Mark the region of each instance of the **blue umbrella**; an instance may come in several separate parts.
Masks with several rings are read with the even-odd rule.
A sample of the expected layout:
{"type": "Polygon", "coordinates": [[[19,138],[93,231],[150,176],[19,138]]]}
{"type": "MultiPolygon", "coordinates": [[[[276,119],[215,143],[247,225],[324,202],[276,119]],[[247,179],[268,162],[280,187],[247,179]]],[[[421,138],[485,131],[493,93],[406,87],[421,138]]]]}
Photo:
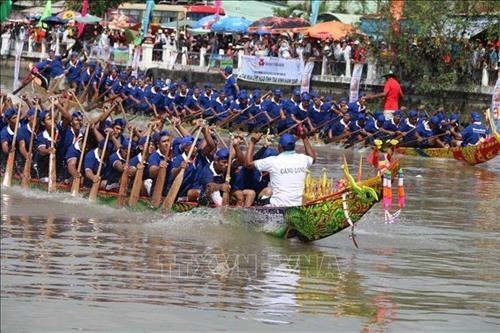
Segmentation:
{"type": "Polygon", "coordinates": [[[62,19],[57,16],[50,16],[43,19],[42,20],[43,23],[54,25],[63,25],[67,23],[68,21],[64,19],[62,19]]]}
{"type": "Polygon", "coordinates": [[[208,15],[210,16],[206,16],[197,21],[192,27],[194,29],[205,28],[203,29],[210,28],[211,25],[219,20],[220,16],[216,15],[208,15]]]}
{"type": "Polygon", "coordinates": [[[222,33],[222,32],[235,33],[245,33],[248,27],[252,22],[244,18],[240,17],[226,17],[221,19],[217,22],[212,25],[212,31],[222,33]]]}

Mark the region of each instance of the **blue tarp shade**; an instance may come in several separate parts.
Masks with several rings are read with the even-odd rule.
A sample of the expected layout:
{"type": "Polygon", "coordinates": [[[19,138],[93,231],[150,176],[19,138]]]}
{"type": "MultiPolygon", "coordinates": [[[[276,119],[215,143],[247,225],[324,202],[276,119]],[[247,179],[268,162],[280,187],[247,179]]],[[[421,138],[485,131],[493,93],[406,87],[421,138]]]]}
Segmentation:
{"type": "Polygon", "coordinates": [[[250,21],[240,17],[224,17],[217,22],[212,25],[212,31],[220,33],[226,32],[227,33],[245,33],[248,27],[251,23],[250,21]]]}

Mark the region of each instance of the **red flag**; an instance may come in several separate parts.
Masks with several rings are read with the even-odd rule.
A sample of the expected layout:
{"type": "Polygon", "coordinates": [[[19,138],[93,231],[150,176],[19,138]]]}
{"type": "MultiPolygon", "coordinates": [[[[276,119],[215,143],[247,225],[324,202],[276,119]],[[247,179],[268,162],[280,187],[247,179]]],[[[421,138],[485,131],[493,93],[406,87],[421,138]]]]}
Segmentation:
{"type": "Polygon", "coordinates": [[[378,168],[379,164],[378,148],[373,148],[369,155],[368,154],[367,159],[368,163],[372,164],[375,168],[378,168]]]}
{"type": "MultiPolygon", "coordinates": [[[[89,7],[88,0],[83,0],[81,11],[81,16],[83,17],[87,15],[89,7]]],[[[78,28],[77,37],[79,38],[82,36],[84,29],[85,24],[83,23],[78,23],[77,28],[78,28]]]]}

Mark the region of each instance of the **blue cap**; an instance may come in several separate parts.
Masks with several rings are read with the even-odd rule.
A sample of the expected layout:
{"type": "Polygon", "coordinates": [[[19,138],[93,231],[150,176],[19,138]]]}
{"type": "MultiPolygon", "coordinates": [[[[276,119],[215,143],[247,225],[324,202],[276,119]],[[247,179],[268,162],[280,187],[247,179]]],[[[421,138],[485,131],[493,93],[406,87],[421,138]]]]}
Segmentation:
{"type": "Polygon", "coordinates": [[[112,71],[116,71],[117,72],[118,71],[118,67],[117,66],[113,66],[111,67],[112,71]]]}
{"type": "Polygon", "coordinates": [[[42,110],[38,115],[38,120],[41,122],[43,122],[48,114],[50,114],[50,112],[44,111],[42,110]]]}
{"type": "Polygon", "coordinates": [[[95,69],[96,67],[96,63],[94,62],[88,62],[89,69],[90,68],[95,69]]]}
{"type": "Polygon", "coordinates": [[[300,88],[295,88],[293,91],[293,95],[295,96],[299,96],[301,95],[300,88]]]}
{"type": "Polygon", "coordinates": [[[330,103],[332,101],[332,97],[330,96],[326,96],[325,98],[325,102],[328,103],[330,103]]]}
{"type": "Polygon", "coordinates": [[[78,52],[74,51],[73,50],[70,54],[71,57],[75,57],[78,56],[78,52]]]}
{"type": "Polygon", "coordinates": [[[9,108],[5,111],[4,115],[6,119],[9,119],[16,115],[17,115],[17,110],[14,108],[9,108]]]}
{"type": "Polygon", "coordinates": [[[169,136],[171,134],[168,131],[164,130],[154,134],[153,137],[153,141],[156,145],[157,144],[160,142],[161,138],[165,136],[169,136]]]}
{"type": "Polygon", "coordinates": [[[432,116],[429,121],[430,121],[431,124],[437,125],[441,122],[440,121],[439,117],[435,116],[432,116]]]}
{"type": "Polygon", "coordinates": [[[449,121],[458,121],[459,119],[459,115],[455,113],[451,113],[449,117],[449,121]]]}
{"type": "Polygon", "coordinates": [[[273,94],[279,96],[283,95],[282,94],[282,93],[281,89],[277,88],[275,90],[274,88],[273,94]]]}
{"type": "Polygon", "coordinates": [[[155,86],[160,88],[164,85],[163,81],[159,80],[156,80],[155,82],[155,86]]]}
{"type": "Polygon", "coordinates": [[[138,145],[144,145],[146,143],[147,137],[145,136],[143,136],[139,138],[138,145]]]}
{"type": "Polygon", "coordinates": [[[122,79],[126,79],[128,78],[128,74],[124,72],[122,72],[119,74],[119,78],[122,79]]]}
{"type": "Polygon", "coordinates": [[[379,115],[376,117],[376,120],[381,122],[385,122],[385,118],[383,114],[379,115]]]}
{"type": "Polygon", "coordinates": [[[359,113],[357,116],[357,120],[360,121],[366,121],[366,115],[362,113],[359,113]]]}
{"type": "Polygon", "coordinates": [[[27,117],[30,117],[34,115],[36,111],[34,108],[30,108],[27,112],[27,117]]]}
{"type": "Polygon", "coordinates": [[[191,146],[194,141],[194,137],[191,136],[187,136],[182,138],[179,144],[184,147],[187,146],[191,146]]]}
{"type": "Polygon", "coordinates": [[[409,113],[409,118],[417,118],[418,116],[418,112],[415,110],[411,110],[409,113]]]}
{"type": "Polygon", "coordinates": [[[216,159],[214,160],[227,160],[229,157],[229,150],[226,148],[220,148],[215,154],[214,158],[216,159]]]}
{"type": "Polygon", "coordinates": [[[427,119],[428,117],[427,113],[422,111],[419,113],[419,117],[427,119]]]}
{"type": "Polygon", "coordinates": [[[312,91],[310,94],[311,97],[314,98],[320,97],[319,93],[316,91],[312,91]]]}
{"type": "Polygon", "coordinates": [[[232,74],[233,70],[231,66],[227,66],[224,68],[224,72],[228,74],[232,74]]]}
{"type": "Polygon", "coordinates": [[[302,97],[302,101],[304,101],[309,102],[311,98],[309,94],[305,93],[307,94],[303,94],[302,97]]]}
{"type": "Polygon", "coordinates": [[[125,127],[126,123],[124,119],[120,118],[116,118],[118,119],[115,119],[112,125],[113,126],[118,126],[125,127]]]}
{"type": "Polygon", "coordinates": [[[339,100],[339,102],[343,102],[347,103],[348,101],[349,100],[345,97],[341,97],[339,100]]]}
{"type": "Polygon", "coordinates": [[[259,89],[255,89],[252,93],[252,97],[255,98],[259,98],[261,97],[261,93],[259,89]]]}
{"type": "Polygon", "coordinates": [[[374,112],[374,118],[376,119],[379,117],[377,116],[383,115],[383,111],[382,113],[380,110],[378,110],[374,112]]]}
{"type": "Polygon", "coordinates": [[[400,117],[402,116],[402,114],[400,110],[395,110],[397,111],[393,112],[393,116],[400,117]]]}
{"type": "Polygon", "coordinates": [[[286,133],[280,137],[279,143],[285,151],[294,150],[295,148],[295,144],[296,140],[294,136],[290,134],[286,133]]]}
{"type": "Polygon", "coordinates": [[[131,80],[137,80],[137,77],[133,75],[132,75],[128,78],[131,80]]]}
{"type": "Polygon", "coordinates": [[[83,119],[83,113],[79,111],[74,111],[71,115],[72,118],[78,118],[82,117],[83,119]]]}
{"type": "Polygon", "coordinates": [[[121,148],[123,149],[127,149],[129,144],[129,140],[128,138],[124,138],[122,142],[121,143],[121,148]]]}
{"type": "Polygon", "coordinates": [[[241,99],[247,99],[248,97],[247,91],[245,90],[241,90],[238,97],[241,99]]]}
{"type": "Polygon", "coordinates": [[[477,122],[481,121],[481,117],[479,113],[477,112],[472,112],[471,115],[471,119],[475,122],[477,122]]]}
{"type": "Polygon", "coordinates": [[[264,152],[261,158],[263,159],[272,156],[277,156],[279,154],[277,150],[271,147],[268,147],[264,152]]]}
{"type": "Polygon", "coordinates": [[[204,88],[212,88],[212,86],[210,82],[206,82],[204,85],[204,88]]]}

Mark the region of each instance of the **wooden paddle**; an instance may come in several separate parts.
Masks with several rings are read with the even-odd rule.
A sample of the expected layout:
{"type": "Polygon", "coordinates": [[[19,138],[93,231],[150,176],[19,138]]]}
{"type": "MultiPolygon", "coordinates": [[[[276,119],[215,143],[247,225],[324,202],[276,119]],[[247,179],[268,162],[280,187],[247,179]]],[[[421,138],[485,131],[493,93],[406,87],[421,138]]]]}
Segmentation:
{"type": "MultiPolygon", "coordinates": [[[[167,168],[165,167],[160,167],[158,173],[155,184],[151,200],[151,203],[152,207],[156,208],[160,206],[161,202],[162,194],[166,176],[166,172],[167,168]]],[[[168,160],[170,153],[170,148],[171,144],[170,141],[167,150],[166,160],[168,161],[168,160]]]]}
{"type": "Polygon", "coordinates": [[[97,178],[97,181],[94,181],[91,188],[89,195],[89,201],[94,202],[97,200],[97,196],[101,181],[101,175],[102,167],[104,163],[104,159],[109,139],[110,135],[110,130],[106,135],[105,141],[104,142],[104,146],[101,153],[98,169],[96,174],[97,178]]]}
{"type": "Polygon", "coordinates": [[[303,123],[306,119],[302,120],[298,122],[284,130],[277,134],[278,136],[282,136],[281,135],[286,133],[291,130],[303,123]]]}
{"type": "Polygon", "coordinates": [[[27,189],[29,184],[29,181],[31,178],[32,153],[33,149],[34,139],[36,135],[36,129],[38,113],[38,107],[35,109],[33,126],[28,150],[28,157],[25,161],[23,172],[23,175],[21,183],[21,187],[25,189],[27,189]]]}
{"type": "Polygon", "coordinates": [[[20,116],[20,107],[18,104],[17,112],[17,116],[15,124],[14,132],[10,149],[7,161],[6,168],[3,181],[3,186],[9,187],[11,186],[14,167],[15,158],[16,144],[17,135],[18,131],[20,116]]]}
{"type": "Polygon", "coordinates": [[[135,207],[139,198],[142,185],[142,180],[144,172],[144,165],[146,161],[148,154],[149,148],[149,144],[151,133],[151,128],[152,127],[148,126],[146,140],[144,149],[141,156],[141,160],[136,167],[137,168],[128,203],[130,207],[135,207]]]}
{"type": "Polygon", "coordinates": [[[134,129],[130,128],[129,133],[129,141],[127,149],[127,155],[126,160],[122,174],[120,180],[120,185],[118,193],[117,206],[119,208],[123,207],[124,204],[127,196],[127,191],[129,180],[128,168],[129,166],[131,150],[132,142],[133,130],[134,129]]]}
{"type": "MultiPolygon", "coordinates": [[[[184,177],[185,169],[182,168],[179,172],[174,180],[168,193],[162,204],[162,211],[166,213],[170,212],[171,209],[174,203],[184,177]]],[[[201,125],[196,134],[192,145],[191,146],[186,159],[189,163],[191,156],[194,151],[198,139],[202,130],[203,126],[201,125]]]]}
{"type": "Polygon", "coordinates": [[[51,105],[51,134],[50,132],[51,139],[50,148],[51,146],[51,151],[49,155],[49,159],[48,192],[50,193],[56,191],[56,163],[55,140],[56,142],[55,133],[55,120],[54,105],[54,101],[52,98],[51,105]]]}
{"type": "MultiPolygon", "coordinates": [[[[230,184],[231,178],[230,172],[231,173],[232,160],[234,156],[235,150],[232,146],[232,140],[233,138],[232,135],[230,140],[229,147],[229,153],[228,164],[225,177],[225,182],[226,184],[230,184]]],[[[222,206],[226,207],[229,203],[230,196],[230,192],[226,190],[223,194],[222,206]]]]}
{"type": "MultiPolygon", "coordinates": [[[[82,166],[82,165],[85,155],[85,150],[88,136],[91,124],[89,123],[86,128],[82,145],[80,149],[81,151],[80,156],[78,161],[77,170],[80,174],[82,166]]],[[[79,193],[81,182],[81,177],[82,176],[73,178],[72,182],[71,193],[73,196],[77,196],[79,193]]]]}

